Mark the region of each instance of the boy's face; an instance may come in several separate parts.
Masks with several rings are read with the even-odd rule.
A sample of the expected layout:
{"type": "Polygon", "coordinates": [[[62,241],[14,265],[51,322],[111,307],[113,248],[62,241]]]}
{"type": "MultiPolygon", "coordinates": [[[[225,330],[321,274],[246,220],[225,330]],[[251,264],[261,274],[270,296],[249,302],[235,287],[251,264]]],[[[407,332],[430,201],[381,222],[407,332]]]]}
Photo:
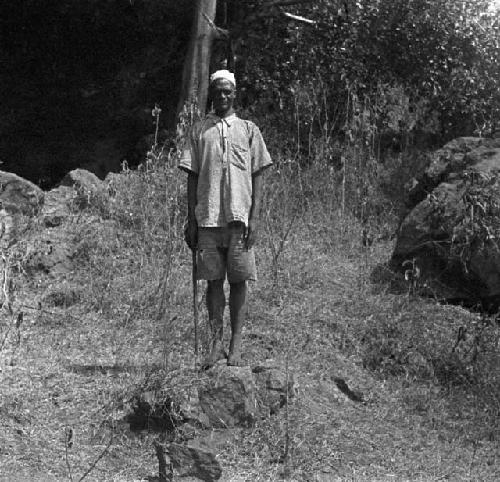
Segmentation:
{"type": "Polygon", "coordinates": [[[213,103],[214,109],[217,115],[222,116],[228,113],[232,110],[235,98],[235,86],[229,81],[225,79],[218,79],[214,82],[213,82],[210,88],[211,99],[213,103]]]}

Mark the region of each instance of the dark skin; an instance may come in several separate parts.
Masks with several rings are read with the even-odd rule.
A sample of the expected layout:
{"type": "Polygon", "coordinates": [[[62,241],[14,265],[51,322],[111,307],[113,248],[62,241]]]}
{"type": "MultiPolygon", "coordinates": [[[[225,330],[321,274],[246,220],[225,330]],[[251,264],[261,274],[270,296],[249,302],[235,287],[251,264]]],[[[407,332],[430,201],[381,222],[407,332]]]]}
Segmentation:
{"type": "MultiPolygon", "coordinates": [[[[222,345],[223,314],[226,302],[223,288],[224,280],[207,281],[207,306],[214,339],[212,345],[211,351],[203,367],[208,369],[224,356],[222,345]]],[[[228,355],[228,365],[241,365],[241,348],[242,328],[245,320],[246,306],[247,283],[244,281],[236,283],[230,283],[230,290],[229,303],[232,335],[228,355]]],[[[218,79],[210,85],[210,96],[212,100],[215,114],[221,118],[228,117],[234,113],[235,87],[232,83],[225,79],[218,79]]],[[[245,232],[245,241],[247,249],[253,247],[258,238],[260,213],[263,185],[262,171],[252,176],[252,204],[249,215],[249,220],[245,232]]],[[[186,231],[186,242],[191,249],[196,249],[198,238],[198,228],[195,215],[195,209],[197,202],[197,194],[198,176],[190,172],[188,176],[187,194],[188,198],[188,225],[186,231]]]]}

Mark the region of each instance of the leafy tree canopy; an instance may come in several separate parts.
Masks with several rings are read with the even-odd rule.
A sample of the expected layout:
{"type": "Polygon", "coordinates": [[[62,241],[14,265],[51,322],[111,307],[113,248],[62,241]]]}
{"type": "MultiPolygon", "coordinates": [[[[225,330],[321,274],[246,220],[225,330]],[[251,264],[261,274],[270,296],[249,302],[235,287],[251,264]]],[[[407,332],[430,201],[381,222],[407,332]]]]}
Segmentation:
{"type": "MultiPolygon", "coordinates": [[[[430,129],[441,137],[448,138],[462,134],[488,134],[498,119],[500,100],[500,17],[487,0],[379,0],[375,1],[349,0],[319,0],[288,7],[287,11],[315,21],[314,25],[293,21],[283,15],[259,15],[269,2],[254,1],[254,21],[242,30],[241,44],[246,47],[241,63],[243,79],[259,98],[267,98],[282,104],[286,96],[291,109],[297,100],[297,86],[314,85],[313,90],[322,90],[324,109],[333,114],[347,109],[338,105],[346,100],[347,91],[355,92],[359,99],[372,99],[383,94],[386,102],[397,87],[410,111],[420,113],[411,128],[430,129]]],[[[383,122],[389,122],[389,112],[385,112],[383,122]]]]}

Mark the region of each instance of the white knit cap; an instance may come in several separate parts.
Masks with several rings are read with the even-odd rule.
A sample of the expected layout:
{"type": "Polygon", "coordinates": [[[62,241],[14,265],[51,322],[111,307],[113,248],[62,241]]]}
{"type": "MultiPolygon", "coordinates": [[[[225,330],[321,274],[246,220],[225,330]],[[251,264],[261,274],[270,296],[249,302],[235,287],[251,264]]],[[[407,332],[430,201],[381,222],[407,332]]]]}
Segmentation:
{"type": "Polygon", "coordinates": [[[234,74],[227,70],[219,70],[215,72],[210,76],[210,83],[212,83],[217,80],[219,79],[223,79],[227,80],[233,84],[236,87],[236,83],[234,74]]]}

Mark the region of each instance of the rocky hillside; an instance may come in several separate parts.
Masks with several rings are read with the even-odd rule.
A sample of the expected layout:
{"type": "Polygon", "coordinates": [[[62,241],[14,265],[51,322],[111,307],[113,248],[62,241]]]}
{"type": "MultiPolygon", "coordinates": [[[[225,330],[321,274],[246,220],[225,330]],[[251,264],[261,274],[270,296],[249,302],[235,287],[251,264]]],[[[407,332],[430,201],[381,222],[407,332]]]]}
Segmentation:
{"type": "MultiPolygon", "coordinates": [[[[420,297],[420,278],[395,279],[387,270],[375,280],[373,269],[387,263],[397,246],[375,232],[370,243],[365,243],[364,226],[355,218],[324,207],[326,189],[331,189],[331,178],[319,184],[317,172],[301,172],[304,189],[310,194],[306,205],[291,187],[286,163],[269,175],[264,228],[258,245],[259,281],[251,287],[248,320],[244,333],[244,368],[231,369],[219,364],[209,373],[200,373],[193,351],[193,328],[189,254],[182,241],[184,179],[168,157],[146,163],[138,170],[109,175],[104,182],[84,170],[72,171],[57,188],[45,192],[15,175],[2,173],[2,316],[0,320],[0,424],[0,480],[33,481],[77,480],[124,481],[164,479],[241,481],[300,480],[498,480],[499,327],[494,317],[420,297]],[[390,291],[399,282],[399,295],[390,291]]],[[[209,343],[200,288],[200,323],[202,356],[209,343]]]]}

